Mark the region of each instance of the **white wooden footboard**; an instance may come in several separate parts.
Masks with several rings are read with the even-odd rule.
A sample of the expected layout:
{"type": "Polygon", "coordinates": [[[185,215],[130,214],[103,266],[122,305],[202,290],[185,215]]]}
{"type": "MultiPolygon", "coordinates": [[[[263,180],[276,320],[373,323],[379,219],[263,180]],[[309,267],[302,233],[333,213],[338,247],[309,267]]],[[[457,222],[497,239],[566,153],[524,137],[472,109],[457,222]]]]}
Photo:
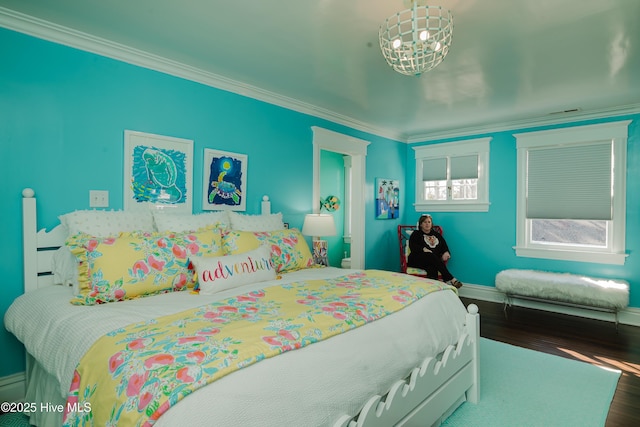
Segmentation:
{"type": "Polygon", "coordinates": [[[385,396],[376,395],[370,398],[358,415],[354,416],[343,415],[333,427],[373,427],[408,426],[423,427],[439,424],[445,414],[456,405],[465,400],[476,404],[479,399],[479,321],[478,308],[474,303],[468,306],[465,332],[460,338],[456,346],[449,346],[439,358],[427,358],[420,366],[415,368],[407,378],[396,382],[385,396]]]}

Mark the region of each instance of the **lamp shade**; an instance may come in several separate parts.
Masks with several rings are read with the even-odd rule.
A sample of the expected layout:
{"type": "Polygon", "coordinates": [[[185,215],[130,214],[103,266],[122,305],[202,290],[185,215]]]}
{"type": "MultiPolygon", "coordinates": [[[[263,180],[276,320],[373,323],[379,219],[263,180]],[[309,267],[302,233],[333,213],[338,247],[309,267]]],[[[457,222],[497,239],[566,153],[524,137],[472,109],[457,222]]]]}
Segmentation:
{"type": "Polygon", "coordinates": [[[302,232],[303,235],[320,237],[325,236],[331,236],[336,235],[336,229],[333,216],[328,214],[307,214],[305,217],[302,232]]]}

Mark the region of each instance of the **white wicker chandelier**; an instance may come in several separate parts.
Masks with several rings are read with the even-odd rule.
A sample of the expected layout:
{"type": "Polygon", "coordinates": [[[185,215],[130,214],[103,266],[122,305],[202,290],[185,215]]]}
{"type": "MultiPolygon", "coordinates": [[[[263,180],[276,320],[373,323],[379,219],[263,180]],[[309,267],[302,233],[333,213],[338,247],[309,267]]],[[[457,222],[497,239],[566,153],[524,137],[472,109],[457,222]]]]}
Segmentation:
{"type": "Polygon", "coordinates": [[[388,64],[396,71],[402,74],[418,76],[430,70],[440,64],[448,53],[452,41],[453,23],[453,17],[450,11],[439,6],[426,6],[426,0],[403,0],[407,9],[399,12],[386,19],[379,29],[379,39],[381,50],[388,64]]]}

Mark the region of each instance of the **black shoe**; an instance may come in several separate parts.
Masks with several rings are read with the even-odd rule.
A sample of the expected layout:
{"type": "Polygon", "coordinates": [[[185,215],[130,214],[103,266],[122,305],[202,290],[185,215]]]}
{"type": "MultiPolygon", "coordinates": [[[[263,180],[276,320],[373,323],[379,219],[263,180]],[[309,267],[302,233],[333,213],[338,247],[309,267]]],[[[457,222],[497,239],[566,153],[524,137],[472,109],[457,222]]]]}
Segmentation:
{"type": "Polygon", "coordinates": [[[464,284],[455,278],[454,278],[449,281],[445,282],[448,284],[457,288],[458,289],[462,287],[463,285],[464,284]]]}

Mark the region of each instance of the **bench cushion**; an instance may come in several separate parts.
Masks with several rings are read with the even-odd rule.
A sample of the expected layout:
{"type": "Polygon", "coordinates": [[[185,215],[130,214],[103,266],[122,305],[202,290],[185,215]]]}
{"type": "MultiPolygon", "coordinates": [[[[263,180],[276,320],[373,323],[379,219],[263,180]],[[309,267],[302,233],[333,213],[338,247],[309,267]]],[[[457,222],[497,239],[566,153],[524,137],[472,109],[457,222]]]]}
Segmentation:
{"type": "Polygon", "coordinates": [[[507,294],[525,296],[602,308],[619,309],[627,307],[629,303],[629,283],[623,280],[606,279],[589,277],[575,274],[516,269],[508,269],[496,274],[496,288],[507,294]]]}

